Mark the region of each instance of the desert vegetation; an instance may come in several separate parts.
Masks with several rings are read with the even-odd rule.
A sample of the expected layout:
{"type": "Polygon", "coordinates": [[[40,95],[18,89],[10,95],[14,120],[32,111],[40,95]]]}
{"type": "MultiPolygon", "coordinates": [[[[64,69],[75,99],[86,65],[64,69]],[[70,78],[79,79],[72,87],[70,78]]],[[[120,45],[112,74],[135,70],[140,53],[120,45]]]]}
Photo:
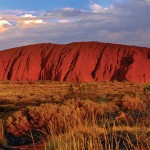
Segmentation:
{"type": "Polygon", "coordinates": [[[0,83],[0,145],[12,146],[21,148],[22,145],[32,145],[32,149],[37,149],[38,143],[42,144],[43,149],[50,150],[129,150],[149,150],[150,148],[150,85],[145,83],[141,84],[137,83],[121,82],[114,81],[97,83],[98,82],[82,83],[58,82],[43,81],[33,82],[14,82],[4,81],[0,83]]]}

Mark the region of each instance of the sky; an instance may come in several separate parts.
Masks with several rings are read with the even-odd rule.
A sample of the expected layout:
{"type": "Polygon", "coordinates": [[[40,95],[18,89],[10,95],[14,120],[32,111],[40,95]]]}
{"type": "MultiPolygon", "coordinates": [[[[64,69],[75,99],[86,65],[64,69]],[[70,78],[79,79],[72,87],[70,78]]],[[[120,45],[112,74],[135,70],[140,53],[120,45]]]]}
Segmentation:
{"type": "Polygon", "coordinates": [[[150,0],[84,0],[54,0],[56,1],[48,0],[12,0],[0,0],[0,50],[26,45],[37,43],[54,43],[63,44],[72,42],[83,41],[97,41],[111,43],[116,43],[121,44],[142,46],[146,47],[150,47],[150,0]]]}

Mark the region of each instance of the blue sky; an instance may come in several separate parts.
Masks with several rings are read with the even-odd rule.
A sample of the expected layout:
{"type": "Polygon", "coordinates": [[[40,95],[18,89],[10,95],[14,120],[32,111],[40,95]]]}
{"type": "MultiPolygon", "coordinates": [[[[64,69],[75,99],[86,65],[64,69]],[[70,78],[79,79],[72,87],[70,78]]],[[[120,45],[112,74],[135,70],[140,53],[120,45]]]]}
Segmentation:
{"type": "Polygon", "coordinates": [[[150,14],[150,0],[84,0],[57,0],[53,1],[49,0],[0,0],[0,50],[19,46],[32,44],[37,43],[67,43],[81,41],[97,41],[113,43],[118,43],[122,44],[142,46],[146,47],[150,47],[150,20],[148,14],[150,14]]]}
{"type": "Polygon", "coordinates": [[[53,1],[48,0],[44,0],[44,3],[43,0],[23,0],[25,1],[21,0],[13,0],[11,3],[10,0],[0,0],[1,5],[0,8],[3,9],[16,9],[31,10],[46,10],[55,9],[62,8],[68,6],[66,7],[71,7],[73,6],[78,7],[77,4],[77,0],[56,0],[52,2],[53,1]]]}
{"type": "MultiPolygon", "coordinates": [[[[14,9],[31,10],[39,10],[37,11],[42,10],[51,10],[60,9],[66,7],[70,7],[78,9],[88,9],[89,7],[90,0],[53,0],[55,1],[49,0],[17,0],[12,0],[14,1],[8,0],[0,0],[0,9],[6,10],[7,9],[14,9]]],[[[103,6],[107,6],[111,4],[113,2],[119,2],[119,0],[93,0],[94,3],[98,3],[102,5],[103,6]]]]}

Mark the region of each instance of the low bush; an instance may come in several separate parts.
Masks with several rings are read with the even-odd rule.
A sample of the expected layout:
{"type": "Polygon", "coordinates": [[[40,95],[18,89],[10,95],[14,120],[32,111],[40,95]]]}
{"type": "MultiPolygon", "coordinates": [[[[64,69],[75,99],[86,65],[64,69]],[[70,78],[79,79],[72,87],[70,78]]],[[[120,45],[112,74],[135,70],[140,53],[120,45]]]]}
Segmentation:
{"type": "Polygon", "coordinates": [[[139,99],[128,96],[124,96],[122,100],[122,109],[125,111],[131,111],[142,112],[146,110],[146,105],[144,101],[139,99]]]}

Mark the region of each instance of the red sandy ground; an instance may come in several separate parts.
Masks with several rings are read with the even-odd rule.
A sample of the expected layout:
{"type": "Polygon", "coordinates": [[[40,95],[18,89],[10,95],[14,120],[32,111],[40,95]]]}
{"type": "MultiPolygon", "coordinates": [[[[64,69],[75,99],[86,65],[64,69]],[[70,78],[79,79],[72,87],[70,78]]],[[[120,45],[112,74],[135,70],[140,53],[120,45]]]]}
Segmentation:
{"type": "Polygon", "coordinates": [[[21,146],[14,147],[12,148],[17,148],[15,149],[19,148],[19,150],[43,150],[45,147],[43,143],[39,144],[37,144],[33,145],[33,144],[21,146]]]}

